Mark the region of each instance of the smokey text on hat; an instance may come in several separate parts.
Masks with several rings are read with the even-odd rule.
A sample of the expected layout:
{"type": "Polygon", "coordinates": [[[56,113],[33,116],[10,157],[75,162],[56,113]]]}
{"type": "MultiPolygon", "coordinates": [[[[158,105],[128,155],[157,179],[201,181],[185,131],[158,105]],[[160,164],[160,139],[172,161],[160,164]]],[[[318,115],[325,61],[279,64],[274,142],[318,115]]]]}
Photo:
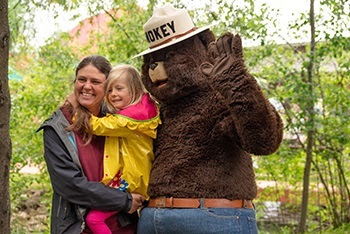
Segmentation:
{"type": "Polygon", "coordinates": [[[150,43],[164,38],[167,37],[176,32],[175,27],[174,20],[171,20],[173,21],[161,25],[158,27],[154,28],[150,30],[145,33],[147,41],[150,43]]]}

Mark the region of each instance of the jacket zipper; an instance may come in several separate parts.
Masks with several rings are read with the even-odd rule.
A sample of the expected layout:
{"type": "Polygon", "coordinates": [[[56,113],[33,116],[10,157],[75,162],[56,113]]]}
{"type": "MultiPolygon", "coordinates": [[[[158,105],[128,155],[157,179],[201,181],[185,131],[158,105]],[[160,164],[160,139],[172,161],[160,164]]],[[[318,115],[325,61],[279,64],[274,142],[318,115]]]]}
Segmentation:
{"type": "Polygon", "coordinates": [[[62,219],[66,219],[67,215],[67,203],[64,207],[64,218],[62,219]]]}
{"type": "Polygon", "coordinates": [[[60,209],[62,201],[62,197],[60,195],[59,198],[59,202],[58,206],[57,215],[56,217],[58,218],[59,217],[60,209]]]}
{"type": "Polygon", "coordinates": [[[81,226],[81,233],[84,231],[85,227],[85,221],[82,221],[81,226]]]}

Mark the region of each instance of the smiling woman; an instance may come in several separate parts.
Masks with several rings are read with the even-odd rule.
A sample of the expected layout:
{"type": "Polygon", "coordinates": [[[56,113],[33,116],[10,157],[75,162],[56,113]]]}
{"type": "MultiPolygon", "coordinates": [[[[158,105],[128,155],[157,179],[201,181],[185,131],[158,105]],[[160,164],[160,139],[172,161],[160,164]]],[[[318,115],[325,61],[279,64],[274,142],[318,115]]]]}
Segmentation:
{"type": "Polygon", "coordinates": [[[74,89],[74,93],[77,100],[79,104],[76,109],[76,120],[69,129],[74,130],[80,133],[84,136],[83,139],[88,143],[92,139],[91,128],[89,124],[88,124],[91,113],[97,117],[100,112],[100,105],[103,99],[104,95],[104,87],[103,82],[108,78],[109,73],[112,68],[108,60],[101,56],[96,55],[87,57],[81,61],[76,70],[76,76],[74,89]]]}
{"type": "Polygon", "coordinates": [[[107,59],[98,55],[94,55],[85,58],[80,62],[76,70],[76,76],[74,90],[78,103],[74,108],[68,101],[43,123],[40,129],[44,129],[44,145],[45,151],[44,155],[53,188],[52,208],[51,225],[51,233],[89,233],[88,227],[85,228],[85,213],[88,208],[106,211],[116,211],[123,221],[123,225],[117,222],[116,214],[105,222],[114,233],[118,232],[129,233],[137,227],[133,218],[136,210],[141,204],[141,194],[132,194],[106,186],[100,182],[103,177],[103,156],[105,137],[97,136],[92,137],[91,126],[88,122],[90,115],[102,116],[100,106],[104,96],[104,83],[111,69],[111,65],[107,59]],[[73,114],[77,120],[72,124],[73,114]]]}

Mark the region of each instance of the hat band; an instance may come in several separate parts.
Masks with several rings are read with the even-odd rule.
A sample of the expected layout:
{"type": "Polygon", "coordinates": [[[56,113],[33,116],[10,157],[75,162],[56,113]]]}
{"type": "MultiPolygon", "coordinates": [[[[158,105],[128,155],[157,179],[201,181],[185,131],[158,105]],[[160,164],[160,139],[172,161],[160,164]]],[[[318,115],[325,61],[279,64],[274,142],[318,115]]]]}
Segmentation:
{"type": "Polygon", "coordinates": [[[189,30],[184,33],[176,35],[156,45],[148,47],[151,49],[152,49],[167,43],[175,39],[177,39],[190,33],[196,30],[197,29],[199,28],[197,27],[193,27],[193,28],[189,30]]]}

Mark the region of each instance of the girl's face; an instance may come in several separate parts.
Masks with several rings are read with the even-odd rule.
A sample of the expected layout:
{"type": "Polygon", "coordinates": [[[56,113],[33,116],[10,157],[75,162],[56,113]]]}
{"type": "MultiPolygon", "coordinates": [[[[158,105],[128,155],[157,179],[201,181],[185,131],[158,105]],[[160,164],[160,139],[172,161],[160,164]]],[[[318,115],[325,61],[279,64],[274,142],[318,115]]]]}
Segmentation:
{"type": "Polygon", "coordinates": [[[114,81],[109,90],[107,90],[107,98],[109,102],[115,109],[119,110],[124,108],[128,105],[129,105],[131,101],[131,97],[129,88],[126,77],[124,76],[123,76],[114,81]]]}
{"type": "Polygon", "coordinates": [[[94,115],[98,115],[100,111],[100,104],[104,96],[104,83],[106,79],[105,74],[100,72],[94,65],[91,64],[84,67],[78,71],[76,78],[74,89],[74,93],[76,98],[79,103],[90,111],[94,115]]]}

